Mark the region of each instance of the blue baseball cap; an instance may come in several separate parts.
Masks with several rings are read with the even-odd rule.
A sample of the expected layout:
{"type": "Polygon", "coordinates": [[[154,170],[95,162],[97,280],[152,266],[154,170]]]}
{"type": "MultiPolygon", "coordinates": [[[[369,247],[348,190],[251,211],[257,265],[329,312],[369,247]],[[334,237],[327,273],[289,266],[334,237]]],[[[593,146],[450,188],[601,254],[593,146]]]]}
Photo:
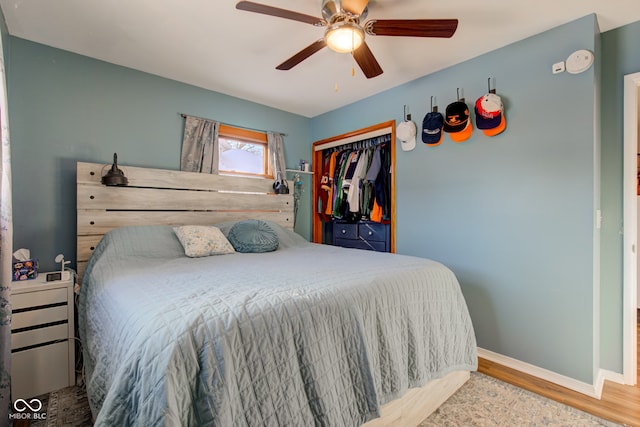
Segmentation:
{"type": "Polygon", "coordinates": [[[444,116],[439,112],[433,111],[426,114],[423,120],[422,127],[422,141],[429,146],[438,146],[442,141],[444,121],[444,116]]]}

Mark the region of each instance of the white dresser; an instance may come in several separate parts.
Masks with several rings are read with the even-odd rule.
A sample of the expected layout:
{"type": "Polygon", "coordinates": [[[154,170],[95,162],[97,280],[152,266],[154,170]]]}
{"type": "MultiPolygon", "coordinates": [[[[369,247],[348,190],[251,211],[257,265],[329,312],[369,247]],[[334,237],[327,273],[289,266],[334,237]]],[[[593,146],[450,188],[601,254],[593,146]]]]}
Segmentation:
{"type": "Polygon", "coordinates": [[[34,397],[75,384],[74,301],[74,275],[67,280],[46,281],[47,273],[39,273],[35,280],[12,282],[12,313],[11,334],[12,356],[11,381],[13,399],[34,397]]]}

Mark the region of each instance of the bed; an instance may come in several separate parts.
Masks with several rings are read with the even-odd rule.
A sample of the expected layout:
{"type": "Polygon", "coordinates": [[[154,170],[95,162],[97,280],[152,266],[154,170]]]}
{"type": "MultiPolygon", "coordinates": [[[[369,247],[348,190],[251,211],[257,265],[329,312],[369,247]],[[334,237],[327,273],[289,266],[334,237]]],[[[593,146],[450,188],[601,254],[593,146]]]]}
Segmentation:
{"type": "Polygon", "coordinates": [[[107,188],[98,183],[105,164],[78,163],[78,252],[82,281],[78,315],[85,367],[85,382],[95,425],[328,426],[416,425],[468,379],[469,371],[477,368],[476,342],[467,308],[454,273],[439,263],[421,258],[310,243],[292,231],[292,196],[269,194],[268,180],[252,180],[123,166],[131,187],[107,188]],[[185,248],[174,231],[179,225],[214,225],[227,237],[238,224],[257,219],[277,237],[278,250],[262,253],[234,253],[194,258],[185,255],[185,248]]]}

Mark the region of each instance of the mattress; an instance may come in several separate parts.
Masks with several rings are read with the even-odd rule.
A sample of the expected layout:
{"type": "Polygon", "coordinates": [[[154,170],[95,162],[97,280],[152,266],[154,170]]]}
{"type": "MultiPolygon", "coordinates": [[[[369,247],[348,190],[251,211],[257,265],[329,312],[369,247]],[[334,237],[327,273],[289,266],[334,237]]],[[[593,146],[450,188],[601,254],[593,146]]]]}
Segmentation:
{"type": "MultiPolygon", "coordinates": [[[[171,226],[122,227],[105,234],[87,265],[80,294],[79,325],[83,348],[86,387],[96,426],[357,426],[380,415],[380,406],[402,395],[405,391],[456,370],[476,370],[477,364],[476,340],[465,301],[454,273],[438,262],[415,257],[314,244],[275,224],[269,224],[278,233],[279,249],[265,253],[238,253],[197,258],[187,257],[171,226]]],[[[228,233],[231,223],[218,224],[223,232],[228,233]]]]}

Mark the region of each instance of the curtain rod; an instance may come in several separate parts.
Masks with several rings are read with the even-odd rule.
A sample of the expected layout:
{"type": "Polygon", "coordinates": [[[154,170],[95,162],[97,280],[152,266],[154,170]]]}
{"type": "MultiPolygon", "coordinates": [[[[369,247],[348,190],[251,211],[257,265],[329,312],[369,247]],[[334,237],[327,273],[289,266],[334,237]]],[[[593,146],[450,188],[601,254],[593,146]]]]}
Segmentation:
{"type": "MultiPolygon", "coordinates": [[[[240,128],[253,131],[262,132],[271,132],[279,134],[283,136],[288,136],[287,134],[277,131],[272,131],[260,129],[252,128],[221,122],[219,122],[226,125],[238,128],[240,128]]],[[[183,113],[178,113],[182,118],[191,117],[203,120],[213,121],[217,121],[217,120],[190,115],[183,113]]]]}

